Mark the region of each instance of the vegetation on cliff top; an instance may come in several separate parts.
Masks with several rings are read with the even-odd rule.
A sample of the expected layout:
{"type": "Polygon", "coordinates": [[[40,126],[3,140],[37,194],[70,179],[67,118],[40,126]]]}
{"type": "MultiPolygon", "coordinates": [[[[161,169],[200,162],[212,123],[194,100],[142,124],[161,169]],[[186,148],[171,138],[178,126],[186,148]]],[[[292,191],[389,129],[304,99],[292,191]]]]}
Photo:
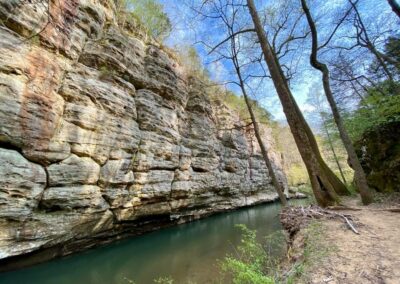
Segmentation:
{"type": "Polygon", "coordinates": [[[135,20],[139,22],[144,28],[147,33],[151,36],[161,41],[162,41],[171,34],[172,28],[171,22],[168,16],[165,12],[162,4],[155,0],[115,0],[119,16],[123,20],[129,21],[130,20],[135,20]]]}

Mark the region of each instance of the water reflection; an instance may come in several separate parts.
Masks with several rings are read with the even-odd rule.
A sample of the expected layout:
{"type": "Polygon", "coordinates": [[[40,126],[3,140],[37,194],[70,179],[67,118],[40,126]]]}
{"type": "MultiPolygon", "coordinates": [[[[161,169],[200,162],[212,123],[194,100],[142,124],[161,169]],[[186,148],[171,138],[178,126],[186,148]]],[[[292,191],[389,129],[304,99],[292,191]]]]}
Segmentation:
{"type": "Polygon", "coordinates": [[[245,224],[252,229],[257,229],[260,238],[281,229],[278,216],[280,206],[276,204],[268,204],[224,214],[217,215],[206,219],[151,233],[128,240],[122,241],[108,246],[83,253],[45,263],[29,268],[0,275],[0,284],[48,284],[52,283],[63,284],[87,284],[94,283],[99,284],[128,283],[126,278],[134,280],[136,284],[142,284],[153,283],[153,279],[163,276],[172,276],[179,283],[187,283],[191,281],[197,283],[210,283],[218,276],[217,261],[233,250],[240,240],[240,234],[234,224],[245,224]]]}

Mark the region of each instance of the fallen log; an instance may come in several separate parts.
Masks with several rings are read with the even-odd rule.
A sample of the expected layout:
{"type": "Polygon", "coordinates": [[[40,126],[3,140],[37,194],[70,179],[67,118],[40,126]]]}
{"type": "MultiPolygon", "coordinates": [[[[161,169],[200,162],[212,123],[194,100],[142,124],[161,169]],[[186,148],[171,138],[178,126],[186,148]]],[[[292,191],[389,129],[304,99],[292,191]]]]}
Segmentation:
{"type": "Polygon", "coordinates": [[[340,211],[341,210],[356,211],[361,211],[364,209],[360,208],[351,207],[343,206],[330,206],[328,207],[327,208],[327,209],[332,210],[336,210],[340,211]]]}

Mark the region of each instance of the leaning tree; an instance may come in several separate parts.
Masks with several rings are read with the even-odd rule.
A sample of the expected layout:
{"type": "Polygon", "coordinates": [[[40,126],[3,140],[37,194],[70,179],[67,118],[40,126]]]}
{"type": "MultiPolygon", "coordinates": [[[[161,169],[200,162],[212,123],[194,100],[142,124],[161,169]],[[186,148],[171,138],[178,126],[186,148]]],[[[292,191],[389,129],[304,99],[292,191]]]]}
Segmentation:
{"type": "Polygon", "coordinates": [[[267,35],[264,30],[262,23],[253,0],[247,0],[247,7],[252,19],[259,43],[261,47],[265,61],[281,103],[289,125],[300,153],[307,169],[310,179],[313,191],[317,201],[320,205],[325,206],[332,204],[338,201],[338,195],[344,195],[349,193],[346,187],[326,164],[322,158],[315,138],[311,130],[299,108],[292,94],[279,61],[267,35]]]}

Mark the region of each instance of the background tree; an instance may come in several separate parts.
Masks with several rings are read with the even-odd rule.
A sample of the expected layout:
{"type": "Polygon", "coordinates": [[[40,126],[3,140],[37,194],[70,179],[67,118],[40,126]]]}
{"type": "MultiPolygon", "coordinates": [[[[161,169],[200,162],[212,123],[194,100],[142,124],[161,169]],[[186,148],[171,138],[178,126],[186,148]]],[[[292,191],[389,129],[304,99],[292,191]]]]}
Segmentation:
{"type": "MultiPolygon", "coordinates": [[[[352,141],[356,142],[361,139],[363,133],[377,128],[387,123],[399,121],[400,113],[400,103],[399,99],[400,89],[399,81],[400,71],[400,57],[399,50],[400,42],[397,30],[391,30],[392,20],[386,16],[384,23],[378,22],[379,27],[375,29],[371,27],[365,26],[369,34],[369,38],[373,40],[375,47],[378,51],[387,68],[392,75],[393,81],[388,78],[382,70],[380,62],[374,54],[368,49],[361,46],[357,43],[357,36],[351,34],[358,31],[353,25],[354,15],[352,20],[348,27],[345,26],[343,30],[333,42],[332,48],[327,47],[331,57],[327,57],[325,52],[323,55],[332,66],[332,75],[334,94],[344,113],[346,128],[352,141]],[[389,24],[383,27],[384,31],[381,29],[384,24],[389,24]],[[343,37],[342,33],[346,33],[346,37],[343,37]]],[[[360,16],[362,16],[360,11],[358,11],[360,16]]]]}
{"type": "Polygon", "coordinates": [[[224,24],[225,39],[213,46],[205,42],[202,43],[209,48],[211,53],[216,53],[219,60],[229,61],[232,65],[236,77],[236,81],[229,82],[238,86],[242,95],[252,124],[254,128],[254,133],[260,148],[262,156],[275,189],[278,194],[280,201],[283,206],[287,206],[287,202],[285,194],[285,186],[278,177],[268,153],[267,147],[262,138],[262,135],[258,119],[254,110],[259,109],[255,103],[250,97],[248,93],[249,86],[245,84],[247,79],[253,76],[250,74],[245,75],[243,71],[244,67],[257,63],[258,60],[247,59],[243,60],[248,56],[243,56],[242,52],[245,44],[240,36],[241,35],[251,30],[245,28],[246,23],[241,22],[239,18],[239,13],[242,8],[229,1],[225,2],[216,1],[208,4],[211,6],[207,15],[204,11],[198,11],[205,17],[219,17],[224,24]]]}
{"type": "Polygon", "coordinates": [[[330,118],[329,111],[326,106],[326,101],[324,96],[325,95],[321,93],[319,85],[314,85],[310,88],[307,101],[308,104],[313,107],[313,110],[309,112],[317,115],[311,117],[315,124],[319,124],[314,126],[314,128],[320,129],[322,137],[324,138],[324,142],[326,142],[333,157],[334,162],[338,169],[341,177],[344,183],[347,184],[343,169],[340,163],[339,157],[335,148],[333,135],[329,126],[329,122],[330,118]]]}

